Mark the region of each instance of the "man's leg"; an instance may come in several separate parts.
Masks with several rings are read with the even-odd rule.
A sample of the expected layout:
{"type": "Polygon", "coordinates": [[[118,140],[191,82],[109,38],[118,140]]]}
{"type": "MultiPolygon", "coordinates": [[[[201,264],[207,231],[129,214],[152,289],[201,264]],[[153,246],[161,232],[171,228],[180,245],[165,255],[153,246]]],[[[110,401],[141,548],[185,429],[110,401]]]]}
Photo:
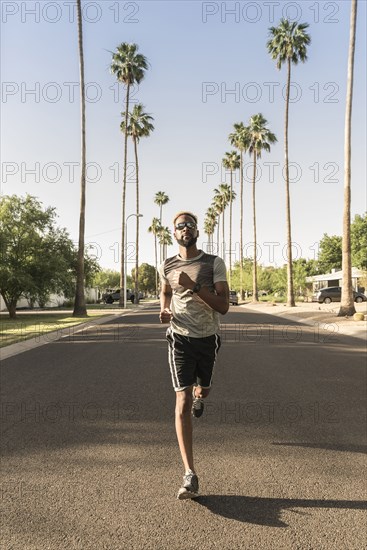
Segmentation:
{"type": "Polygon", "coordinates": [[[195,472],[193,459],[192,426],[191,412],[192,404],[192,386],[184,390],[176,392],[175,424],[177,437],[182,458],[186,473],[189,469],[195,472]]]}

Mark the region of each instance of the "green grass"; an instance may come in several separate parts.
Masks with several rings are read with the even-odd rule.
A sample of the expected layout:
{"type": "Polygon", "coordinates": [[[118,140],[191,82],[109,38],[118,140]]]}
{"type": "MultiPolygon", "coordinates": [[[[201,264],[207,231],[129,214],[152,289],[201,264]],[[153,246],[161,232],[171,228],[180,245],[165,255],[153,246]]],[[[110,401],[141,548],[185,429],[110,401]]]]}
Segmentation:
{"type": "Polygon", "coordinates": [[[81,323],[85,323],[94,319],[102,317],[108,314],[94,314],[81,318],[73,317],[68,313],[63,313],[59,312],[51,313],[17,313],[17,319],[12,320],[7,317],[8,314],[1,314],[0,319],[0,348],[7,346],[11,344],[21,342],[33,338],[40,340],[44,334],[54,331],[63,332],[66,336],[68,333],[68,328],[81,323]]]}
{"type": "Polygon", "coordinates": [[[270,302],[279,303],[283,303],[287,302],[286,297],[278,296],[279,297],[274,297],[274,295],[268,295],[264,296],[259,296],[259,301],[262,302],[270,302]]]}

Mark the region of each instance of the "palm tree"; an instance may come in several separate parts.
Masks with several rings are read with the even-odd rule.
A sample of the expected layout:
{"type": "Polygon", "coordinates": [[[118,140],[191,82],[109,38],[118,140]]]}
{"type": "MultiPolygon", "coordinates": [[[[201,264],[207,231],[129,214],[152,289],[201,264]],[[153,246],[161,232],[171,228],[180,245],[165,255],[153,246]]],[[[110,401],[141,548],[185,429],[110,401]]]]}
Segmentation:
{"type": "Polygon", "coordinates": [[[161,225],[162,223],[162,207],[169,202],[169,198],[167,194],[163,191],[158,191],[160,192],[157,192],[154,199],[154,203],[158,205],[160,209],[160,213],[159,218],[161,225]]]}
{"type": "MultiPolygon", "coordinates": [[[[214,195],[213,206],[217,209],[218,215],[222,214],[222,257],[225,261],[225,210],[230,202],[231,194],[230,186],[228,184],[222,183],[214,190],[215,196],[214,195]]],[[[234,192],[232,192],[232,200],[234,196],[234,192]]],[[[219,215],[218,217],[218,226],[219,224],[219,215]]]]}
{"type": "Polygon", "coordinates": [[[209,207],[206,212],[204,220],[204,230],[208,237],[208,252],[213,254],[213,240],[214,230],[217,224],[217,213],[214,207],[209,207]]]}
{"type": "MultiPolygon", "coordinates": [[[[130,90],[130,86],[135,83],[139,84],[144,77],[145,71],[148,67],[147,59],[143,55],[138,53],[138,46],[135,44],[121,43],[112,55],[111,72],[116,76],[117,80],[126,86],[125,113],[125,127],[128,126],[129,98],[130,90]]],[[[128,135],[125,131],[124,148],[123,188],[122,205],[122,229],[121,252],[120,287],[124,291],[120,293],[120,305],[122,306],[124,302],[124,293],[127,289],[123,289],[124,285],[125,243],[125,214],[126,192],[127,153],[127,143],[128,135]]]]}
{"type": "Polygon", "coordinates": [[[155,278],[156,292],[156,296],[158,296],[158,275],[157,254],[157,237],[161,231],[162,227],[158,218],[154,217],[151,225],[148,229],[148,232],[152,233],[154,235],[155,253],[155,278]]]}
{"type": "Polygon", "coordinates": [[[230,217],[229,240],[229,286],[231,286],[232,264],[232,203],[234,199],[233,192],[233,171],[240,168],[240,157],[236,151],[225,152],[225,157],[222,159],[222,163],[225,168],[230,170],[230,194],[229,198],[230,212],[230,217]]]}
{"type": "Polygon", "coordinates": [[[344,197],[343,220],[342,259],[342,284],[341,305],[337,316],[352,316],[355,312],[351,273],[352,267],[351,258],[350,215],[351,197],[351,124],[352,110],[353,88],[354,62],[356,31],[357,7],[357,0],[352,0],[351,6],[349,51],[348,66],[347,89],[345,123],[344,160],[344,197]]]}
{"type": "Polygon", "coordinates": [[[245,298],[244,297],[243,280],[243,153],[248,150],[249,142],[248,134],[247,129],[242,122],[234,124],[234,131],[229,136],[229,140],[232,146],[236,147],[240,152],[240,291],[241,299],[245,298]]]}
{"type": "Polygon", "coordinates": [[[169,228],[167,226],[165,227],[162,226],[159,232],[159,241],[162,247],[163,262],[167,257],[167,246],[173,244],[171,232],[169,228]]]}
{"type": "MultiPolygon", "coordinates": [[[[161,226],[162,224],[162,207],[169,202],[169,198],[167,194],[163,191],[158,191],[160,192],[157,192],[154,199],[154,203],[158,205],[160,209],[160,213],[159,218],[161,226]]],[[[163,249],[161,245],[160,247],[160,262],[162,262],[163,253],[163,249]]]]}
{"type": "Polygon", "coordinates": [[[286,186],[286,208],[287,230],[287,305],[293,307],[295,306],[293,283],[292,254],[291,221],[290,204],[289,179],[288,135],[288,126],[289,104],[291,76],[291,64],[297,65],[299,61],[304,62],[307,60],[307,50],[306,46],[310,44],[311,38],[307,33],[308,23],[298,24],[282,18],[278,27],[272,27],[269,29],[271,38],[267,42],[268,51],[273,59],[277,61],[277,67],[280,71],[283,63],[287,63],[287,78],[286,97],[285,120],[285,154],[286,186]]]}
{"type": "Polygon", "coordinates": [[[84,70],[83,37],[82,21],[81,0],[77,0],[78,43],[79,49],[80,86],[81,92],[81,188],[80,205],[79,228],[79,234],[78,253],[76,275],[76,286],[73,316],[78,317],[87,315],[85,300],[84,279],[85,279],[84,266],[85,230],[85,214],[86,192],[86,138],[85,95],[84,70]]]}
{"type": "Polygon", "coordinates": [[[257,159],[261,157],[262,151],[270,152],[270,144],[276,143],[277,139],[276,136],[266,127],[267,121],[260,112],[259,114],[251,116],[249,123],[248,132],[250,141],[248,151],[250,155],[253,155],[253,170],[252,193],[253,219],[254,250],[253,267],[253,286],[252,301],[258,302],[257,275],[257,257],[256,212],[255,187],[257,167],[256,165],[257,159]]]}
{"type": "MultiPolygon", "coordinates": [[[[150,122],[153,121],[153,117],[144,112],[144,106],[139,103],[134,106],[132,113],[129,113],[128,120],[127,134],[131,136],[133,141],[134,147],[136,171],[136,252],[135,261],[134,284],[134,303],[139,304],[139,222],[139,168],[137,146],[141,137],[148,137],[154,129],[154,125],[150,122]]],[[[120,123],[121,131],[125,133],[125,125],[126,115],[123,111],[122,115],[125,119],[120,123]]]]}

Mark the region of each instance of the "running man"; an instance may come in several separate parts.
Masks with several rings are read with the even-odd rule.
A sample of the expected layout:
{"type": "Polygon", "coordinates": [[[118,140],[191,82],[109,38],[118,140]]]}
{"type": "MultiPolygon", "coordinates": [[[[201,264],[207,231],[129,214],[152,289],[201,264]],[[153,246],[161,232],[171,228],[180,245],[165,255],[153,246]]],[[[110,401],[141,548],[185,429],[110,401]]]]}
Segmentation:
{"type": "Polygon", "coordinates": [[[176,393],[175,425],[178,442],[185,470],[184,480],[177,496],[178,500],[198,497],[199,487],[198,478],[194,467],[192,437],[192,416],[200,418],[204,409],[203,399],[208,396],[212,382],[213,370],[220,345],[219,328],[219,313],[226,314],[229,308],[229,290],[226,277],[226,269],[224,261],[217,256],[207,254],[197,248],[196,244],[199,234],[196,215],[189,212],[179,212],[174,219],[174,236],[179,246],[179,254],[165,260],[159,269],[161,280],[160,305],[161,303],[160,319],[161,323],[171,323],[166,333],[168,344],[169,363],[173,386],[176,393]]]}

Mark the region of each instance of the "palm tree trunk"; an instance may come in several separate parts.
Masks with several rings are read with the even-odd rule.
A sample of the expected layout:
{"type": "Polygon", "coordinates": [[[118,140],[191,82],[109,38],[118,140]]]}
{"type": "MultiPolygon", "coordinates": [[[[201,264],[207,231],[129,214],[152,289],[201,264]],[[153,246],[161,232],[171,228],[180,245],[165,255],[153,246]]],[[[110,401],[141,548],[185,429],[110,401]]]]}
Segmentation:
{"type": "Polygon", "coordinates": [[[134,297],[134,304],[139,304],[139,166],[138,162],[137,141],[136,137],[134,137],[134,146],[136,169],[136,239],[135,272],[134,297]]]}
{"type": "Polygon", "coordinates": [[[81,98],[81,180],[80,203],[79,232],[78,254],[76,276],[76,289],[73,316],[87,316],[85,300],[84,283],[84,255],[85,241],[84,243],[85,227],[86,177],[86,143],[85,114],[85,95],[84,72],[83,38],[82,25],[81,0],[77,0],[78,41],[79,49],[80,80],[81,98]]]}
{"type": "Polygon", "coordinates": [[[244,299],[243,282],[243,152],[241,149],[240,154],[240,295],[241,299],[244,299]]]}
{"type": "Polygon", "coordinates": [[[221,252],[220,245],[220,214],[218,214],[217,234],[217,253],[220,257],[221,252]]]}
{"type": "Polygon", "coordinates": [[[288,145],[288,128],[289,106],[290,83],[291,77],[291,58],[287,59],[288,66],[286,99],[285,122],[285,158],[286,180],[286,214],[287,236],[287,305],[294,308],[295,304],[293,284],[292,248],[291,227],[290,199],[289,180],[289,168],[288,145]]]}
{"type": "Polygon", "coordinates": [[[154,235],[155,245],[155,280],[156,296],[158,296],[158,278],[157,253],[157,239],[156,235],[154,235]]]}
{"type": "Polygon", "coordinates": [[[225,260],[225,238],[225,208],[223,208],[222,217],[222,257],[225,262],[225,260]]]}
{"type": "Polygon", "coordinates": [[[232,202],[233,180],[233,172],[231,168],[230,173],[230,217],[229,238],[229,278],[228,276],[229,282],[229,286],[231,289],[232,268],[232,215],[232,202]]]}
{"type": "Polygon", "coordinates": [[[356,31],[357,5],[357,0],[352,0],[350,22],[350,36],[348,66],[347,92],[346,99],[344,158],[344,197],[343,220],[342,257],[342,284],[341,305],[337,316],[352,316],[355,312],[352,284],[352,276],[350,226],[350,220],[351,216],[350,212],[351,198],[351,126],[352,110],[353,88],[354,62],[356,31]]]}
{"type": "MultiPolygon", "coordinates": [[[[164,260],[164,253],[163,249],[164,247],[163,243],[160,242],[160,262],[161,264],[164,260]]],[[[160,223],[160,226],[162,226],[162,202],[160,205],[160,215],[159,219],[160,223]]]]}
{"type": "Polygon", "coordinates": [[[128,81],[126,92],[125,122],[124,152],[123,186],[122,207],[122,228],[121,251],[121,256],[120,279],[120,289],[121,287],[119,304],[123,307],[124,305],[124,294],[126,294],[126,290],[124,287],[125,265],[125,217],[126,195],[127,166],[127,148],[128,136],[127,132],[128,124],[129,95],[130,93],[130,84],[128,81]]]}
{"type": "Polygon", "coordinates": [[[256,151],[253,152],[254,157],[253,166],[253,180],[252,189],[253,223],[254,246],[253,269],[253,289],[252,302],[258,302],[257,276],[257,245],[256,222],[256,202],[255,193],[256,171],[256,151]]]}

